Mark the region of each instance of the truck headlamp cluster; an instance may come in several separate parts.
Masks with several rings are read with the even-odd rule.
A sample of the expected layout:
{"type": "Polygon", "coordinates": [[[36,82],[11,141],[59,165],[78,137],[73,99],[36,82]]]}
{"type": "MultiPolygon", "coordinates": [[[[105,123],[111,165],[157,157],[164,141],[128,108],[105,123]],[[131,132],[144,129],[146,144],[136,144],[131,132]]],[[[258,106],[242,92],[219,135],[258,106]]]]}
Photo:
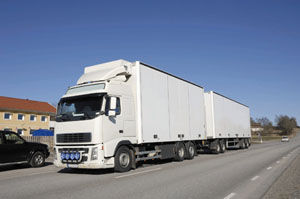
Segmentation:
{"type": "Polygon", "coordinates": [[[98,148],[97,147],[93,147],[92,149],[91,160],[97,160],[98,158],[98,148]]]}
{"type": "Polygon", "coordinates": [[[78,152],[62,152],[61,155],[61,160],[79,160],[80,158],[80,153],[78,152]]]}

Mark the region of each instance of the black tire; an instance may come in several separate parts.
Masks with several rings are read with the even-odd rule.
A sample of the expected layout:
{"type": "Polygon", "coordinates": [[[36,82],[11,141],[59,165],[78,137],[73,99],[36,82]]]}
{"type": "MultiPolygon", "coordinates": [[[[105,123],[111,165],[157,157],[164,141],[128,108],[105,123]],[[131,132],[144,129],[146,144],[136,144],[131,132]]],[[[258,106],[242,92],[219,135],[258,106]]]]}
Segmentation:
{"type": "Polygon", "coordinates": [[[186,153],[185,148],[185,147],[183,143],[179,142],[175,144],[174,149],[175,154],[174,159],[176,161],[183,161],[185,157],[185,151],[186,153]]]}
{"type": "Polygon", "coordinates": [[[220,143],[219,141],[216,146],[216,149],[212,152],[215,154],[219,154],[221,152],[221,148],[220,143]]]}
{"type": "Polygon", "coordinates": [[[132,166],[132,158],[131,153],[128,147],[124,146],[121,146],[117,151],[115,157],[115,166],[114,170],[117,172],[126,172],[130,170],[132,166]]]}
{"type": "Polygon", "coordinates": [[[245,149],[248,149],[249,145],[248,141],[246,140],[248,139],[244,139],[245,145],[245,149]]]}
{"type": "Polygon", "coordinates": [[[242,139],[239,141],[240,149],[245,149],[245,143],[244,139],[242,139]]]}
{"type": "Polygon", "coordinates": [[[225,140],[223,140],[219,142],[220,146],[220,153],[225,153],[226,149],[225,140]]]}
{"type": "Polygon", "coordinates": [[[190,159],[190,160],[194,158],[196,154],[196,151],[195,146],[192,142],[188,142],[187,144],[186,142],[186,150],[187,154],[186,155],[186,159],[190,159]]]}
{"type": "Polygon", "coordinates": [[[247,141],[248,143],[248,147],[252,146],[251,145],[251,141],[248,137],[247,141]]]}
{"type": "Polygon", "coordinates": [[[30,161],[30,165],[33,167],[40,167],[44,165],[45,161],[45,155],[41,152],[37,151],[39,152],[35,152],[32,157],[30,161]]]}

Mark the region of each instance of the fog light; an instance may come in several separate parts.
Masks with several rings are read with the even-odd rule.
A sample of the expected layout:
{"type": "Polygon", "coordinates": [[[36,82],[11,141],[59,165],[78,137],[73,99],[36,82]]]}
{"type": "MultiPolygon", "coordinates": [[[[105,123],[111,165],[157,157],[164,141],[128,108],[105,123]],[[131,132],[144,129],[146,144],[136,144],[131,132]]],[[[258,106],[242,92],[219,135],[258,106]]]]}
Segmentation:
{"type": "Polygon", "coordinates": [[[70,154],[68,153],[65,154],[65,159],[69,160],[70,156],[70,154]]]}
{"type": "Polygon", "coordinates": [[[65,153],[62,152],[61,155],[61,160],[64,160],[65,158],[65,153]]]}
{"type": "Polygon", "coordinates": [[[74,160],[75,156],[75,154],[73,153],[70,154],[70,159],[73,160],[74,160]]]}
{"type": "Polygon", "coordinates": [[[80,159],[80,154],[81,153],[77,152],[75,154],[75,159],[78,160],[80,159]]]}
{"type": "Polygon", "coordinates": [[[97,160],[98,158],[98,148],[97,147],[93,147],[92,149],[91,160],[97,160]]]}

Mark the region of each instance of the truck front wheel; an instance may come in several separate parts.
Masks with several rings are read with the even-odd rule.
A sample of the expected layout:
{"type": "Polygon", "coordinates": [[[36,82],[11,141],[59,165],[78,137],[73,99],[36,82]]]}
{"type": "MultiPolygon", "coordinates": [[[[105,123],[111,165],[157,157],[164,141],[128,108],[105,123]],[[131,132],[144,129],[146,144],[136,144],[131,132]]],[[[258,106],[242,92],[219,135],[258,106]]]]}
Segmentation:
{"type": "Polygon", "coordinates": [[[117,151],[115,157],[115,166],[114,170],[118,172],[126,172],[130,170],[131,169],[132,161],[132,157],[130,153],[131,153],[128,147],[124,146],[121,146],[117,151]]]}

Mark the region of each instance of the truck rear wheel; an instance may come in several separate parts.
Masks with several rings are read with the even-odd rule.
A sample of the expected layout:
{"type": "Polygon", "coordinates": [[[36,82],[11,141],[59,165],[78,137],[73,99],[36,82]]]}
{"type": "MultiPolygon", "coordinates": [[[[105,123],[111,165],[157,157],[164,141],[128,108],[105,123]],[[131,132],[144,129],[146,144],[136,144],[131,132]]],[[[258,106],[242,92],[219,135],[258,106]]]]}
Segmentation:
{"type": "Polygon", "coordinates": [[[118,172],[126,172],[130,170],[132,165],[132,158],[131,153],[128,147],[124,146],[121,146],[116,153],[115,158],[115,166],[114,170],[118,172]]]}
{"type": "Polygon", "coordinates": [[[218,154],[222,151],[221,150],[220,142],[217,142],[215,150],[214,149],[213,153],[218,154]]]}
{"type": "Polygon", "coordinates": [[[183,143],[179,142],[175,144],[174,149],[175,155],[174,160],[177,161],[183,161],[185,156],[185,145],[184,147],[183,143]]]}
{"type": "Polygon", "coordinates": [[[224,140],[223,140],[219,142],[220,146],[220,153],[224,153],[226,150],[226,145],[224,140]]]}
{"type": "Polygon", "coordinates": [[[186,158],[189,159],[193,159],[196,153],[195,145],[191,142],[187,142],[189,143],[186,143],[186,147],[187,153],[186,158]]]}
{"type": "Polygon", "coordinates": [[[251,141],[248,137],[247,139],[248,145],[249,148],[251,145],[251,141]]]}
{"type": "Polygon", "coordinates": [[[242,140],[239,140],[239,145],[240,149],[245,149],[245,143],[244,139],[240,139],[242,140]]]}
{"type": "Polygon", "coordinates": [[[245,148],[246,150],[249,146],[249,144],[246,138],[245,140],[244,138],[245,148]]]}

